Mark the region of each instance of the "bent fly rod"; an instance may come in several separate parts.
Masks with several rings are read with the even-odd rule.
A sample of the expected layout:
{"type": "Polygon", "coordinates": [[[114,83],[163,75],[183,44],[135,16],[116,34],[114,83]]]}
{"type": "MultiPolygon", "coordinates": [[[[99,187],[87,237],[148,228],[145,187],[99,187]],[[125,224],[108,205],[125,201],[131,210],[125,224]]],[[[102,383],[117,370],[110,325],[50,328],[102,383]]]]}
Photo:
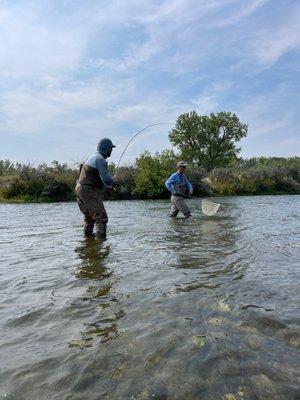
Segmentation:
{"type": "MultiPolygon", "coordinates": [[[[221,205],[218,203],[213,202],[209,201],[206,199],[202,199],[202,211],[205,215],[212,216],[216,214],[219,209],[221,205]]],[[[136,137],[144,131],[152,127],[160,125],[172,125],[171,123],[163,122],[159,123],[151,124],[143,128],[136,133],[134,134],[125,147],[121,155],[117,165],[116,169],[117,171],[119,167],[123,157],[127,149],[136,137]]],[[[191,196],[183,195],[182,196],[182,197],[189,198],[191,198],[191,196]]]]}
{"type": "Polygon", "coordinates": [[[160,125],[172,125],[171,123],[161,122],[162,123],[157,123],[149,125],[143,128],[133,135],[133,136],[127,144],[124,149],[121,155],[116,168],[117,170],[119,167],[121,162],[124,155],[126,151],[129,146],[138,135],[144,131],[152,127],[160,125]]]}

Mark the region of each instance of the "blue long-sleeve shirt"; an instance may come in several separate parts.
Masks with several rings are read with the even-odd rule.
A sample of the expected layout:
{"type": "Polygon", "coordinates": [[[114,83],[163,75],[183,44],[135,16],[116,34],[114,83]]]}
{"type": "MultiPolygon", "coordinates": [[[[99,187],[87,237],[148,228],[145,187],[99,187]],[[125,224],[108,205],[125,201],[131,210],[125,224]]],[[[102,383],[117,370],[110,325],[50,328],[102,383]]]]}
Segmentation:
{"type": "Polygon", "coordinates": [[[116,182],[110,177],[108,170],[108,164],[104,156],[98,152],[89,157],[85,162],[86,165],[88,165],[93,168],[97,169],[105,187],[109,187],[113,186],[116,182]]]}
{"type": "Polygon", "coordinates": [[[173,194],[179,194],[183,195],[188,191],[193,191],[193,189],[192,185],[188,180],[184,174],[180,174],[179,172],[175,172],[166,180],[165,185],[168,190],[173,194]]]}

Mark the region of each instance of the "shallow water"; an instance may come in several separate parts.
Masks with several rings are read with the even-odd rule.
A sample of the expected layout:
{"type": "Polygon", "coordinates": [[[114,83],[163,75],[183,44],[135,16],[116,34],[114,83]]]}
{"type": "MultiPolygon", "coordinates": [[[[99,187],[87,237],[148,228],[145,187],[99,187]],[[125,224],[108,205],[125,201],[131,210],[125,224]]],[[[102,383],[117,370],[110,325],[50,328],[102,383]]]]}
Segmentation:
{"type": "Polygon", "coordinates": [[[169,201],[107,202],[106,207],[110,218],[108,238],[101,246],[94,240],[84,240],[82,236],[81,216],[75,203],[55,204],[0,205],[0,357],[0,399],[86,399],[129,399],[133,400],[156,399],[222,399],[226,400],[257,399],[298,399],[300,395],[299,384],[299,277],[300,241],[299,228],[300,196],[222,197],[223,209],[214,218],[201,215],[198,200],[189,203],[194,212],[190,219],[179,218],[174,220],[167,217],[169,201]]]}

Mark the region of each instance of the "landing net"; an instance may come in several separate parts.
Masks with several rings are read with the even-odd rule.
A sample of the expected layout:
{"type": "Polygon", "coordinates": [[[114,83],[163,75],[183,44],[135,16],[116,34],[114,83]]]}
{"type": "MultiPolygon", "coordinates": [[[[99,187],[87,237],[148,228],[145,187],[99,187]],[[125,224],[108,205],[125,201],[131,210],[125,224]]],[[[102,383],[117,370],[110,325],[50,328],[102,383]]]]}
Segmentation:
{"type": "Polygon", "coordinates": [[[221,205],[218,203],[213,202],[206,200],[202,200],[202,212],[206,215],[211,216],[215,215],[218,211],[221,205]]]}

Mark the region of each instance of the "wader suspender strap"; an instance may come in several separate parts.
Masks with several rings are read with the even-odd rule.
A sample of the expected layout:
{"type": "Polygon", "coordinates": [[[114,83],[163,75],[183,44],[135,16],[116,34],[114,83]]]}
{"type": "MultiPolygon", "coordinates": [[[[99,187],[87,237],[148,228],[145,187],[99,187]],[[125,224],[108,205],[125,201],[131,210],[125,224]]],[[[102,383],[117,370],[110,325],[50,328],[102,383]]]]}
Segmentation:
{"type": "Polygon", "coordinates": [[[183,184],[184,182],[184,185],[187,189],[187,185],[185,176],[183,174],[183,178],[180,173],[176,173],[178,174],[180,179],[183,184]]]}

